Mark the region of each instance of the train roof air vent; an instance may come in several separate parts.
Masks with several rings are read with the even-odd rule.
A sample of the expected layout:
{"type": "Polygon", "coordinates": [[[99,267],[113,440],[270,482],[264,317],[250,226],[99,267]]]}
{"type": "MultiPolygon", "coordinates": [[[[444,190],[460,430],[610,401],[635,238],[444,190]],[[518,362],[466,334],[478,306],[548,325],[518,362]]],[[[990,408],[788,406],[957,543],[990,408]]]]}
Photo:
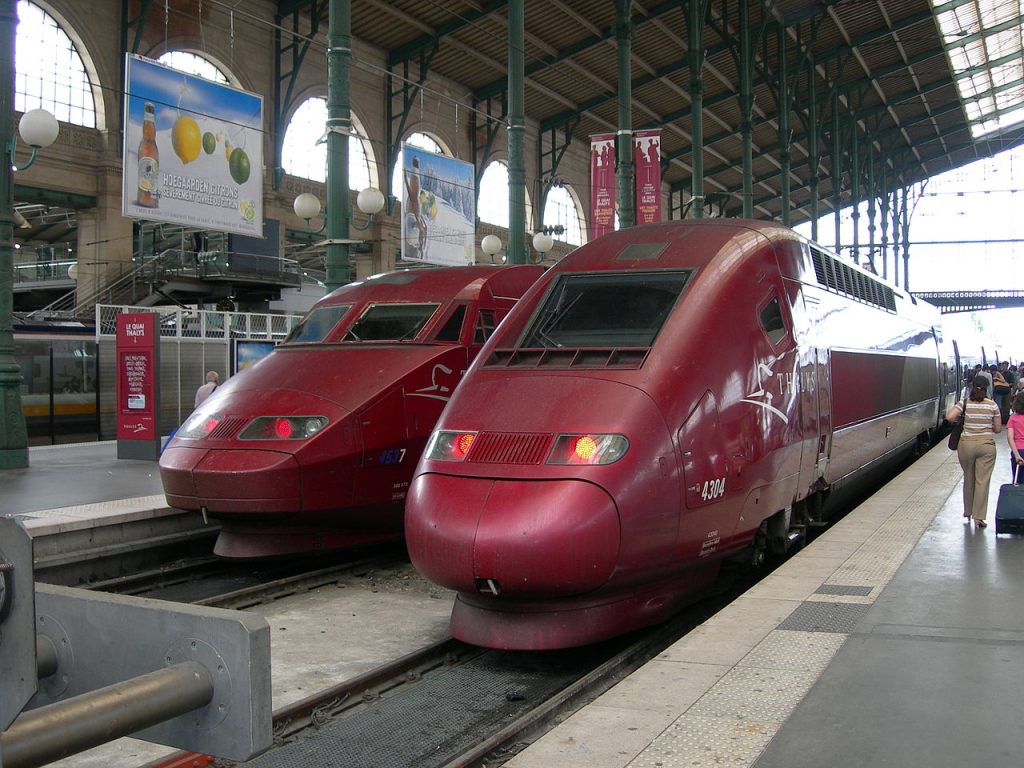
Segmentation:
{"type": "Polygon", "coordinates": [[[667,246],[667,243],[632,243],[626,245],[615,258],[620,261],[650,260],[659,258],[667,246]]]}
{"type": "Polygon", "coordinates": [[[605,347],[576,349],[558,348],[524,348],[512,350],[506,349],[493,350],[484,367],[529,368],[558,369],[562,370],[615,368],[622,369],[633,369],[641,367],[645,360],[650,348],[646,347],[624,348],[605,347]]]}

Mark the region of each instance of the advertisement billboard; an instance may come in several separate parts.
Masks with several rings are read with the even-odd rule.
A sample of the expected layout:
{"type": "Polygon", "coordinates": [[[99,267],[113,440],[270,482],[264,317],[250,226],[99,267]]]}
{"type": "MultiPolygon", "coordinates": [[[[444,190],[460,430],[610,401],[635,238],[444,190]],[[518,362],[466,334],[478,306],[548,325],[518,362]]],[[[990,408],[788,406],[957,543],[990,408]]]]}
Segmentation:
{"type": "Polygon", "coordinates": [[[472,164],[403,144],[401,157],[403,173],[402,187],[401,258],[441,265],[465,266],[475,263],[475,227],[476,213],[474,169],[472,164]]]}
{"type": "Polygon", "coordinates": [[[123,216],[259,237],[263,237],[262,168],[263,128],[262,97],[166,67],[141,56],[126,55],[125,111],[122,192],[122,212],[123,216]]]}
{"type": "Polygon", "coordinates": [[[637,225],[659,222],[661,218],[661,179],[660,128],[634,131],[636,221],[637,225]]]}
{"type": "Polygon", "coordinates": [[[615,134],[597,134],[591,136],[591,207],[590,216],[591,240],[615,230],[615,183],[615,134]]]}

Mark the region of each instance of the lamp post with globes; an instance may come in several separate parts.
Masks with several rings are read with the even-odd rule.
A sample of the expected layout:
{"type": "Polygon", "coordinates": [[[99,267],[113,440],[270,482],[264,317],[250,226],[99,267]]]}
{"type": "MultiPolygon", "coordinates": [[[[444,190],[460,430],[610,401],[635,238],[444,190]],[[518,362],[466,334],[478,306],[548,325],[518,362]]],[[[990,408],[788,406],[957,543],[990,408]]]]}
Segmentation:
{"type": "Polygon", "coordinates": [[[14,354],[13,327],[14,223],[13,196],[13,170],[25,170],[33,163],[39,148],[48,146],[56,140],[60,128],[54,116],[44,110],[31,110],[23,115],[18,127],[22,138],[32,149],[28,162],[19,168],[14,165],[16,140],[12,128],[12,115],[14,104],[16,5],[13,0],[0,5],[0,144],[3,148],[3,166],[0,170],[0,469],[24,468],[28,466],[27,432],[21,405],[20,387],[22,379],[14,354]]]}
{"type": "MultiPolygon", "coordinates": [[[[368,187],[358,193],[356,202],[358,209],[368,216],[366,223],[360,225],[351,220],[351,215],[347,208],[344,215],[348,217],[344,223],[344,238],[329,238],[322,243],[328,246],[340,246],[345,249],[345,258],[340,262],[327,258],[326,263],[326,283],[329,291],[348,282],[348,246],[363,241],[356,239],[347,238],[347,231],[349,226],[359,231],[366,231],[372,224],[374,215],[381,211],[385,204],[385,197],[378,188],[368,187]]],[[[297,196],[293,203],[293,209],[298,216],[306,221],[307,227],[312,227],[311,220],[321,213],[321,203],[315,194],[305,192],[297,196]]],[[[316,232],[324,232],[330,225],[329,217],[325,217],[323,224],[316,232]]]]}
{"type": "MultiPolygon", "coordinates": [[[[532,239],[533,248],[540,255],[534,262],[540,262],[553,247],[553,237],[543,229],[535,234],[532,239]]],[[[502,241],[498,236],[491,234],[482,238],[480,245],[482,251],[490,258],[492,263],[498,263],[496,256],[502,247],[502,241]]],[[[507,254],[501,257],[500,263],[505,263],[508,258],[507,254]]],[[[526,262],[532,261],[527,250],[526,257],[526,262]]]]}

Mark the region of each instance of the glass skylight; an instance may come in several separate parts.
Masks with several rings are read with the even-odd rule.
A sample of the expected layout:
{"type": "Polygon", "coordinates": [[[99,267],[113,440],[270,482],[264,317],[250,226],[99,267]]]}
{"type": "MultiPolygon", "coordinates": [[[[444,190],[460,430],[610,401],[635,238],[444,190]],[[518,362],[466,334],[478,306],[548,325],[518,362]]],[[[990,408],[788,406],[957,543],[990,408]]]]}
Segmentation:
{"type": "Polygon", "coordinates": [[[1024,121],[1024,22],[1021,17],[1024,0],[931,0],[932,4],[965,112],[970,124],[972,137],[976,139],[1008,128],[1024,121]]]}

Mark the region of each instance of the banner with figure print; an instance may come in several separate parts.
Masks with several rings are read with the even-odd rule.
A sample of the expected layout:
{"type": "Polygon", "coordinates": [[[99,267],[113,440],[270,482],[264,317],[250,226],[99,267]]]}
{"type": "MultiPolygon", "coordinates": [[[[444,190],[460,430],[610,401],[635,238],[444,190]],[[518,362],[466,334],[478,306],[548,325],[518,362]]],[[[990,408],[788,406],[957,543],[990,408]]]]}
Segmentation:
{"type": "Polygon", "coordinates": [[[263,134],[262,97],[182,72],[130,53],[126,57],[126,80],[122,191],[122,214],[127,217],[172,223],[190,227],[263,237],[263,134]]]}
{"type": "Polygon", "coordinates": [[[596,134],[591,136],[591,214],[590,218],[591,240],[615,230],[615,163],[615,134],[596,134]]]}
{"type": "Polygon", "coordinates": [[[637,225],[659,222],[661,218],[661,178],[660,129],[634,131],[635,189],[636,221],[637,225]]]}
{"type": "Polygon", "coordinates": [[[472,164],[408,145],[402,145],[402,186],[401,259],[441,265],[462,266],[475,264],[475,230],[476,210],[474,168],[472,164]]]}

